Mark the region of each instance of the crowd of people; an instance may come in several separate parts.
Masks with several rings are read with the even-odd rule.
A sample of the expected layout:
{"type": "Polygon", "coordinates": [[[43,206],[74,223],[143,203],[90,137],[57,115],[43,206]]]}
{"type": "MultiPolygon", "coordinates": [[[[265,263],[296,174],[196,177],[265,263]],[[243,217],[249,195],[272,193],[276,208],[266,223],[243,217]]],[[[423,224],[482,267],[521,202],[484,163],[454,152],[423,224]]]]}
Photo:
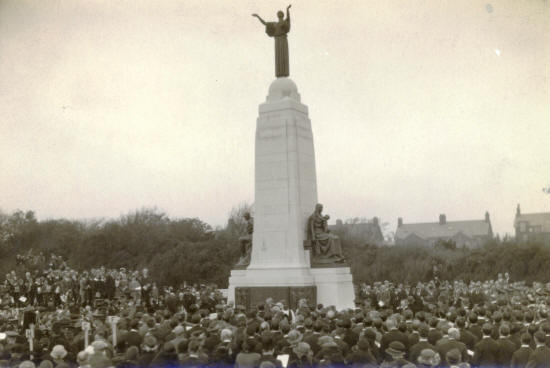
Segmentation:
{"type": "Polygon", "coordinates": [[[42,368],[65,367],[243,367],[475,367],[550,367],[550,320],[548,314],[550,285],[511,282],[507,273],[491,281],[473,282],[432,280],[414,285],[394,283],[387,281],[360,285],[354,309],[338,310],[332,306],[308,303],[304,298],[295,307],[271,298],[251,309],[229,303],[214,285],[182,285],[178,288],[158,287],[150,281],[147,270],[136,271],[99,268],[85,272],[74,271],[59,257],[40,270],[29,271],[25,268],[7,274],[1,291],[0,330],[0,367],[42,368]]]}

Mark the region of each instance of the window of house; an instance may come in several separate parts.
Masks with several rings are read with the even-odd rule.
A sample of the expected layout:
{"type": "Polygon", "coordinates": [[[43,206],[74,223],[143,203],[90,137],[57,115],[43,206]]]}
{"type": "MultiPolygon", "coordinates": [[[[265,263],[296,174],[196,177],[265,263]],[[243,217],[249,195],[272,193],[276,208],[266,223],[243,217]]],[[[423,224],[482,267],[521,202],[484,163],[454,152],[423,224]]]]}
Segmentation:
{"type": "Polygon", "coordinates": [[[519,225],[520,230],[521,232],[525,232],[526,230],[526,224],[523,222],[522,221],[519,225]]]}

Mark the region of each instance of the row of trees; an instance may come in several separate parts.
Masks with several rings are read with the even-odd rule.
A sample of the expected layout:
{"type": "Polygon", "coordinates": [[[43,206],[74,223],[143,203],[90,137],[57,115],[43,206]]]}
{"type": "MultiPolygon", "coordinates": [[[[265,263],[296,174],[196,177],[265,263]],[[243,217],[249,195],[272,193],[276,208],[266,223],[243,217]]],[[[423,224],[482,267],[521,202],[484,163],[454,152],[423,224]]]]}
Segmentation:
{"type": "Polygon", "coordinates": [[[196,218],[171,219],[157,209],[143,209],[123,216],[117,219],[90,221],[70,221],[61,219],[37,221],[33,213],[18,211],[10,215],[0,214],[0,269],[7,270],[16,269],[15,259],[17,254],[24,254],[31,251],[35,254],[43,252],[47,259],[51,253],[64,257],[71,267],[82,270],[103,265],[108,268],[119,268],[140,269],[146,267],[151,271],[151,275],[158,283],[176,285],[184,282],[215,282],[221,285],[226,284],[232,263],[227,261],[238,259],[238,250],[235,225],[214,231],[211,226],[196,218]]]}
{"type": "MultiPolygon", "coordinates": [[[[62,219],[38,221],[32,211],[8,214],[0,213],[0,270],[17,269],[14,256],[32,251],[35,255],[42,251],[47,259],[51,253],[63,256],[71,267],[82,270],[103,265],[109,268],[125,267],[132,269],[149,268],[152,277],[161,284],[179,285],[183,282],[215,282],[221,287],[226,287],[231,267],[239,259],[238,238],[244,232],[242,214],[250,209],[248,205],[242,205],[231,210],[226,227],[216,229],[196,218],[172,219],[156,209],[144,209],[132,212],[117,219],[89,221],[70,221],[62,219]]],[[[447,279],[480,280],[495,278],[498,273],[509,272],[512,278],[517,280],[549,282],[550,278],[546,268],[550,261],[550,248],[541,244],[517,244],[511,240],[495,240],[478,249],[457,249],[450,244],[442,244],[436,247],[415,247],[407,246],[381,247],[365,244],[363,239],[342,229],[336,233],[341,237],[343,250],[350,263],[355,282],[371,282],[377,280],[414,283],[429,279],[434,265],[440,265],[440,278],[447,279]]]]}

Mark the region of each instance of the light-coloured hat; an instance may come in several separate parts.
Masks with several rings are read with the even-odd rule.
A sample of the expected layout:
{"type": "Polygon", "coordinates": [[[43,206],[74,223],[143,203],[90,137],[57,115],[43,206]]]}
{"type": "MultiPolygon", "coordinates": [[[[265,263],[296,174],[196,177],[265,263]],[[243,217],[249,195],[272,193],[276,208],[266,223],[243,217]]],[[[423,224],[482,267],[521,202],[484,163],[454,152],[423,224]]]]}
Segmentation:
{"type": "Polygon", "coordinates": [[[434,350],[430,349],[423,349],[417,359],[417,362],[421,364],[426,364],[431,365],[431,364],[437,353],[434,350]]]}
{"type": "Polygon", "coordinates": [[[31,361],[27,360],[22,362],[21,362],[18,367],[21,368],[36,368],[36,365],[31,361]]]}
{"type": "Polygon", "coordinates": [[[63,345],[55,345],[52,350],[50,354],[51,357],[55,359],[63,359],[68,353],[64,347],[63,345]]]}
{"type": "Polygon", "coordinates": [[[104,350],[108,347],[107,343],[101,340],[95,340],[91,345],[96,353],[104,350]]]}
{"type": "Polygon", "coordinates": [[[183,326],[179,325],[175,327],[172,332],[176,335],[179,335],[185,332],[185,330],[183,326]]]}
{"type": "Polygon", "coordinates": [[[336,347],[338,346],[335,342],[332,336],[331,336],[325,335],[327,336],[322,336],[318,338],[318,342],[319,346],[327,348],[330,347],[336,347]]]}
{"type": "Polygon", "coordinates": [[[301,356],[308,355],[311,351],[310,345],[308,343],[304,342],[300,342],[297,346],[293,348],[294,353],[296,353],[296,355],[301,356]]]}
{"type": "Polygon", "coordinates": [[[296,344],[301,341],[303,336],[302,335],[299,330],[292,330],[288,333],[287,338],[287,340],[291,345],[296,344]]]}

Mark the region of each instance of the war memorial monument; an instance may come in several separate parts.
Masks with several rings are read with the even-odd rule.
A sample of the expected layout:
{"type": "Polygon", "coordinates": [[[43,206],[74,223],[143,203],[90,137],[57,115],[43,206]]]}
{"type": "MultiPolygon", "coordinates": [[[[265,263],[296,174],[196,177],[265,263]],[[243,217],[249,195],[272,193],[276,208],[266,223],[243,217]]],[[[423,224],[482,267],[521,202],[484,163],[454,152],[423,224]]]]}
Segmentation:
{"type": "Polygon", "coordinates": [[[327,226],[328,216],[323,215],[323,205],[318,204],[315,155],[311,122],[308,116],[308,108],[302,101],[296,85],[289,77],[289,56],[287,35],[290,30],[290,4],[286,10],[286,15],[281,11],[277,12],[278,20],[274,22],[265,22],[258,14],[253,14],[265,27],[265,33],[275,41],[275,79],[269,87],[266,101],[259,105],[259,115],[256,122],[255,155],[255,187],[254,218],[246,214],[247,232],[241,239],[241,258],[232,271],[229,279],[228,300],[251,308],[271,297],[275,300],[284,300],[293,308],[301,298],[313,304],[333,305],[340,309],[354,306],[354,290],[350,268],[343,256],[338,237],[329,232],[327,226]]]}

